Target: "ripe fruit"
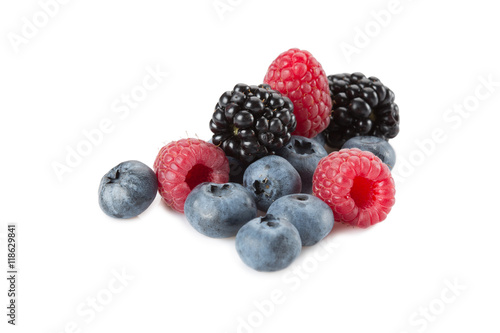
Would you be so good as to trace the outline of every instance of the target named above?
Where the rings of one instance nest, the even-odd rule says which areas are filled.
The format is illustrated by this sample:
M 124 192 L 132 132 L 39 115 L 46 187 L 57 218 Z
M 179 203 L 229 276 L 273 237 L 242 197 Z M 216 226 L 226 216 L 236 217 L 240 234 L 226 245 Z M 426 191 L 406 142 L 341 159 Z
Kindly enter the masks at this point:
M 148 166 L 141 162 L 132 160 L 120 163 L 109 171 L 102 177 L 99 188 L 99 204 L 104 213 L 112 217 L 119 218 L 129 218 L 137 216 L 147 209 L 154 200 L 157 193 L 157 179 L 155 173 Z
M 271 63 L 263 82 L 268 84 L 274 89 L 286 96 L 293 102 L 295 116 L 297 120 L 297 127 L 293 135 L 297 135 L 311 138 L 322 132 L 328 125 L 330 121 L 331 105 L 331 100 L 327 77 L 321 65 L 308 51 L 300 50 L 295 48 L 282 53 Z
M 280 270 L 289 266 L 301 252 L 301 239 L 298 231 L 290 222 L 283 218 L 268 215 L 262 217 L 258 217 L 250 221 L 239 230 L 236 236 L 236 249 L 240 257 L 246 265 L 258 271 L 263 271 L 268 272 Z
M 395 152 L 393 148 L 388 142 L 383 139 L 377 137 L 369 136 L 359 136 L 349 139 L 342 147 L 342 149 L 358 148 L 358 149 L 371 152 L 382 160 L 389 168 L 391 171 L 396 161 L 396 156 Z
M 229 182 L 234 183 L 242 184 L 244 171 L 247 165 L 243 162 L 242 161 L 232 157 L 226 155 L 227 159 L 228 159 L 230 171 L 229 174 Z M 208 140 L 209 143 L 213 143 L 212 138 Z
M 330 126 L 323 132 L 327 143 L 331 148 L 339 149 L 349 139 L 355 136 L 363 135 L 368 136 L 376 136 L 385 139 L 390 139 L 395 137 L 399 132 L 399 108 L 394 102 L 394 93 L 387 87 L 382 84 L 378 78 L 374 77 L 367 78 L 361 73 L 346 74 L 346 73 L 328 76 L 330 90 L 332 101 L 332 108 Z
M 323 133 L 320 133 L 311 139 L 315 140 L 317 142 L 323 147 L 325 146 L 325 138 Z
M 227 156 L 228 162 L 229 162 L 230 172 L 229 177 L 229 182 L 235 183 L 242 184 L 244 172 L 246 168 L 246 165 L 241 161 L 229 156 Z
M 320 160 L 328 155 L 325 149 L 317 141 L 303 137 L 297 136 L 292 136 L 292 138 L 288 144 L 277 152 L 277 155 L 281 156 L 287 160 L 298 172 L 302 181 L 302 193 L 312 193 L 312 177 Z
M 199 232 L 207 236 L 215 238 L 223 238 L 235 236 L 238 231 L 243 225 L 257 216 L 257 208 L 253 198 L 247 190 L 241 185 L 233 183 L 218 184 L 212 183 L 202 183 L 193 189 L 185 201 L 184 209 L 186 217 L 190 224 Z
M 292 194 L 280 198 L 273 203 L 269 208 L 267 213 L 276 217 L 285 218 L 296 227 L 300 235 L 303 246 L 311 246 L 317 243 L 329 234 L 333 227 L 334 223 L 334 217 L 331 208 L 324 202 L 320 199 L 314 196 L 306 194 Z
M 269 85 L 249 86 L 241 83 L 236 85 L 232 91 L 227 91 L 220 97 L 210 122 L 210 128 L 213 133 L 212 142 L 223 149 L 226 154 L 248 164 L 259 158 L 273 153 L 289 142 L 292 133 L 296 127 L 296 120 L 293 113 L 294 107 L 290 99 L 271 89 Z
M 388 167 L 377 157 L 372 153 L 354 148 L 352 149 L 344 149 L 332 153 L 320 161 L 313 177 L 313 193 L 329 205 L 333 211 L 335 220 L 364 228 L 382 221 L 386 218 L 395 202 L 395 185 Z
M 199 184 L 204 182 L 223 183 L 227 182 L 229 178 L 229 166 L 228 161 L 224 153 L 221 149 L 210 143 L 197 139 L 189 138 L 171 142 L 162 148 L 158 154 L 154 164 L 154 169 L 158 179 L 158 187 L 160 194 L 169 206 L 179 212 L 183 212 L 185 200 L 190 192 Z
M 273 202 L 282 196 L 295 193 L 300 193 L 301 189 L 301 179 L 299 173 L 290 163 L 280 156 L 273 155 L 267 156 L 249 165 L 244 174 L 243 180 L 243 184 L 253 196 L 259 210 L 266 211 Z

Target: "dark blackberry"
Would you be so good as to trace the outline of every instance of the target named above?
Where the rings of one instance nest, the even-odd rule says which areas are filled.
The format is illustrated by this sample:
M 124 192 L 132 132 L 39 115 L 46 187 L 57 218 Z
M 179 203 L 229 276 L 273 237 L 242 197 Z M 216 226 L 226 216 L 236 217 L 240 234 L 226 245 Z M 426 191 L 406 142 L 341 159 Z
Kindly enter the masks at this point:
M 324 130 L 326 142 L 330 147 L 340 149 L 345 142 L 349 139 L 356 136 L 374 136 L 382 138 L 386 140 L 393 138 L 399 133 L 399 111 L 398 107 L 394 102 L 394 93 L 387 87 L 382 84 L 378 78 L 374 77 L 367 78 L 361 73 L 355 73 L 351 74 L 345 73 L 328 76 L 330 93 L 332 100 L 332 112 L 330 116 L 330 124 L 328 128 Z
M 210 128 L 213 133 L 212 142 L 223 149 L 227 156 L 231 156 L 247 164 L 267 155 L 272 154 L 290 141 L 291 134 L 296 128 L 297 123 L 293 111 L 293 104 L 290 99 L 271 89 L 269 85 L 263 84 L 258 86 L 242 84 L 236 85 L 232 91 L 227 91 L 220 97 L 210 122 Z

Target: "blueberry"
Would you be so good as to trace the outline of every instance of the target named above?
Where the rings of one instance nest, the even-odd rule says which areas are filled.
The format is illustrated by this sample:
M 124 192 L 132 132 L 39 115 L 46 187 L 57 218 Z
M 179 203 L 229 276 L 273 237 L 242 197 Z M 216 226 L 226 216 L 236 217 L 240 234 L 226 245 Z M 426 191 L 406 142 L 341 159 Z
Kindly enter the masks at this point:
M 276 153 L 285 158 L 298 172 L 302 181 L 302 193 L 312 193 L 312 180 L 314 172 L 320 160 L 328 155 L 324 147 L 314 140 L 299 136 L 292 136 L 290 142 Z
M 268 272 L 280 270 L 289 266 L 301 252 L 301 241 L 299 233 L 295 227 L 288 220 L 268 214 L 268 215 L 256 218 L 245 224 L 239 231 L 236 236 L 236 249 L 240 257 L 246 265 L 258 271 L 263 271 Z
M 119 164 L 106 173 L 101 180 L 98 193 L 99 197 L 99 204 L 104 213 L 112 217 L 119 218 L 129 218 L 137 216 L 147 209 L 154 200 L 156 196 L 158 187 L 158 183 L 156 175 L 153 170 L 141 162 L 137 161 L 131 160 Z
M 301 189 L 301 179 L 299 174 L 295 168 L 287 161 L 282 157 L 273 155 L 269 155 L 260 159 L 249 165 L 244 174 L 243 180 L 243 184 L 253 195 L 258 209 L 265 212 L 273 202 L 282 196 L 294 193 L 300 193 Z
M 334 218 L 332 210 L 327 204 L 320 199 L 314 196 L 306 194 L 291 194 L 283 197 L 275 201 L 269 208 L 267 213 L 280 218 L 285 218 L 293 224 L 297 229 L 300 235 L 302 242 L 302 246 L 310 246 L 315 244 L 328 235 L 332 229 L 334 224 Z
M 342 146 L 342 149 L 347 148 L 358 148 L 358 149 L 371 152 L 382 160 L 389 168 L 391 171 L 396 161 L 396 155 L 394 150 L 392 146 L 385 140 L 381 138 L 373 136 L 358 136 L 350 139 Z
M 314 138 L 311 139 L 317 142 L 323 147 L 325 146 L 325 142 L 326 144 L 325 138 L 323 133 L 321 133 L 317 134 Z
M 202 183 L 195 187 L 188 196 L 185 202 L 184 209 L 186 217 L 190 224 L 199 232 L 209 237 L 216 238 L 223 238 L 235 236 L 239 229 L 246 223 L 257 216 L 257 208 L 252 196 L 242 185 L 234 183 L 219 184 L 213 183 Z

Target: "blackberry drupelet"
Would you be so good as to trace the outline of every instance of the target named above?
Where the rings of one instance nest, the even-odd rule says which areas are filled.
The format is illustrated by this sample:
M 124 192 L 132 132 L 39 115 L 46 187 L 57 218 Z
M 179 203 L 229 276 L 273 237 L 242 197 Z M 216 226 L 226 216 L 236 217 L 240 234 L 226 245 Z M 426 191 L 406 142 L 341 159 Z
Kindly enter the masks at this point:
M 269 85 L 263 84 L 258 86 L 242 84 L 236 85 L 232 91 L 227 91 L 220 97 L 210 122 L 210 128 L 213 133 L 212 142 L 223 149 L 226 154 L 248 164 L 264 156 L 272 154 L 290 141 L 291 134 L 296 128 L 297 123 L 293 111 L 293 104 L 290 99 L 271 89 Z
M 326 142 L 332 148 L 340 149 L 347 140 L 353 137 L 362 135 L 367 136 L 375 136 L 387 140 L 395 137 L 399 131 L 399 108 L 394 102 L 395 95 L 388 87 L 384 86 L 378 78 L 374 77 L 367 78 L 361 73 L 355 73 L 351 74 L 345 73 L 328 76 L 330 92 L 332 99 L 332 110 L 329 127 L 323 131 L 325 136 Z

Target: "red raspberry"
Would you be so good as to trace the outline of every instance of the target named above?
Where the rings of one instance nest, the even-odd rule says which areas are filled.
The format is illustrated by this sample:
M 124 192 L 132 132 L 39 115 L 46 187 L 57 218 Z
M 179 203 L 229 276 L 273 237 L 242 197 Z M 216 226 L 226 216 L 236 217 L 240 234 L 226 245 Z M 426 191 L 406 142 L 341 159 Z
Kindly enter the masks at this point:
M 158 179 L 158 189 L 160 194 L 167 203 L 170 206 L 177 211 L 184 212 L 184 203 L 188 195 L 194 187 L 203 182 L 226 183 L 229 179 L 229 163 L 222 149 L 210 143 L 197 139 L 190 138 L 172 142 L 163 147 L 158 154 L 154 164 L 154 169 Z
M 380 159 L 370 152 L 354 148 L 344 149 L 332 153 L 320 161 L 313 177 L 313 193 L 331 207 L 334 214 L 335 220 L 364 228 L 382 221 L 386 218 L 395 202 L 395 185 L 389 169 Z
M 271 64 L 264 79 L 264 83 L 270 84 L 271 88 L 278 91 L 289 98 L 294 103 L 294 112 L 297 122 L 296 130 L 292 134 L 311 138 L 322 132 L 329 125 L 332 103 L 327 77 L 320 63 L 306 50 L 300 50 L 295 48 L 287 51 L 278 56 Z

